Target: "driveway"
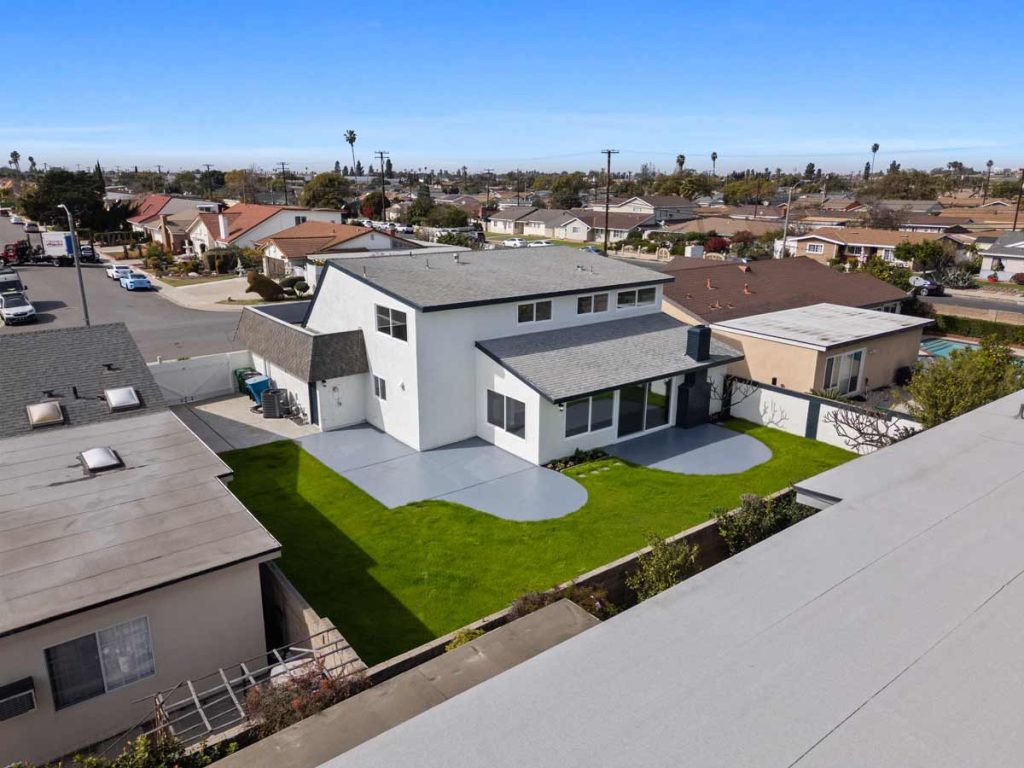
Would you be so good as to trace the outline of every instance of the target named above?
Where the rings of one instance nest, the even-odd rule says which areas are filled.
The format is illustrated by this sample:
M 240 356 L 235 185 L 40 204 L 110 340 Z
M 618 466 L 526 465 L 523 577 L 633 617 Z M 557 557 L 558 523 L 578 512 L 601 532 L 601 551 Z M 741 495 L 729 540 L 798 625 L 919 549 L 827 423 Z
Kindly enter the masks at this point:
M 760 441 L 747 435 L 712 424 L 683 429 L 674 427 L 605 447 L 606 452 L 632 463 L 679 474 L 706 475 L 735 474 L 744 471 L 772 459 L 771 450 Z
M 434 499 L 459 503 L 508 520 L 529 521 L 562 517 L 580 508 L 588 499 L 586 489 L 570 477 L 529 463 L 477 438 L 420 453 L 370 426 L 360 426 L 302 437 L 296 441 L 309 453 L 388 507 L 393 508 L 416 501 Z
M 234 335 L 240 312 L 210 312 L 183 307 L 166 300 L 156 293 L 127 291 L 105 276 L 104 267 L 99 265 L 85 265 L 82 270 L 92 324 L 124 321 L 147 361 L 154 361 L 158 356 L 170 359 L 238 350 Z M 44 266 L 18 266 L 17 270 L 27 286 L 28 296 L 37 309 L 39 320 L 36 324 L 7 327 L 0 326 L 0 333 L 17 333 L 39 328 L 54 328 L 80 326 L 84 323 L 75 268 Z

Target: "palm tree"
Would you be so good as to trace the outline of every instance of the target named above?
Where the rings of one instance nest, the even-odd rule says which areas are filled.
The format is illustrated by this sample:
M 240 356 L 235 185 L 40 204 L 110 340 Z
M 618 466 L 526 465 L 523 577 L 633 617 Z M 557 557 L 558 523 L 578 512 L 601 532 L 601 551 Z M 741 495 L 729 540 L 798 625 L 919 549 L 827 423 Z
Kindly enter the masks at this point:
M 37 168 L 37 164 L 33 156 L 28 156 L 29 166 L 29 175 L 35 175 Z
M 713 162 L 713 168 L 712 175 L 716 177 L 716 166 L 718 155 L 714 150 L 711 154 L 712 164 Z
M 353 173 L 355 173 L 355 166 L 356 164 L 354 152 L 354 147 L 357 137 L 354 130 L 349 129 L 345 133 L 344 137 L 346 142 L 350 144 L 351 151 L 352 153 Z
M 15 150 L 10 152 L 9 165 L 15 168 L 15 169 L 19 175 L 21 174 L 20 163 L 20 153 Z
M 987 197 L 992 169 L 994 164 L 993 160 L 990 159 L 986 162 L 987 172 L 983 195 L 983 206 L 987 200 Z
M 685 165 L 686 157 L 684 154 L 679 154 L 676 156 L 676 160 L 677 172 L 682 173 Z
M 872 154 L 871 167 L 871 172 L 873 176 L 873 170 L 875 162 L 875 157 L 880 148 L 880 146 L 877 142 L 872 144 L 871 149 Z

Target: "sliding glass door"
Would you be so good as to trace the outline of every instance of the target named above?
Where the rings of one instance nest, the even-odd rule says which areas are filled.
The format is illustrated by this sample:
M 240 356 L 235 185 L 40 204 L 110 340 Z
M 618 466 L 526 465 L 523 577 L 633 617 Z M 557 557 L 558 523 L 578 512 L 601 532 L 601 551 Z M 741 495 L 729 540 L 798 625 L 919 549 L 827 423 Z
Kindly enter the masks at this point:
M 672 379 L 666 379 L 647 383 L 626 386 L 619 390 L 619 409 L 618 436 L 620 437 L 660 427 L 669 423 L 672 389 Z

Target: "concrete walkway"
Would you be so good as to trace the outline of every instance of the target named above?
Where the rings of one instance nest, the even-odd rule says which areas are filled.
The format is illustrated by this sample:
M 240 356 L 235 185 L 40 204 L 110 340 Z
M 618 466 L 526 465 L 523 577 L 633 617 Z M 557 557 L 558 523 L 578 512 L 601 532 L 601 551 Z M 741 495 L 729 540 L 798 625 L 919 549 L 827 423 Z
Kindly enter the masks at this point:
M 477 438 L 422 452 L 417 451 L 368 425 L 305 436 L 297 441 L 305 450 L 390 508 L 425 499 L 433 499 L 456 502 L 508 520 L 529 521 L 562 517 L 580 508 L 588 499 L 586 489 L 570 477 L 529 463 Z
M 288 419 L 264 419 L 261 414 L 252 412 L 253 401 L 245 395 L 233 395 L 199 403 L 172 406 L 172 410 L 194 433 L 216 453 L 251 447 L 285 439 L 296 439 L 318 433 L 317 426 L 298 424 Z
M 237 301 L 251 301 L 255 298 L 259 298 L 257 294 L 245 293 L 248 284 L 246 278 L 233 278 L 204 282 L 183 286 L 173 286 L 150 274 L 150 280 L 160 288 L 159 292 L 162 297 L 184 307 L 206 311 L 233 312 L 240 312 L 244 304 L 234 305 L 218 303 L 230 299 Z
M 605 448 L 608 453 L 630 462 L 656 469 L 683 474 L 714 475 L 739 473 L 765 462 L 772 458 L 771 450 L 755 438 L 714 424 L 705 424 L 687 429 L 671 428 L 609 446 Z

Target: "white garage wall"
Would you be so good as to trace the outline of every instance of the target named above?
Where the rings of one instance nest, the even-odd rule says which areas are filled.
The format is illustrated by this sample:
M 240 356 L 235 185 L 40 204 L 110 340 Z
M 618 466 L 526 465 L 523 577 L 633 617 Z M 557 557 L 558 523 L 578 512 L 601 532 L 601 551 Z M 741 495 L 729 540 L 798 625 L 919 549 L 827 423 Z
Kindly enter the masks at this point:
M 310 423 L 310 402 L 308 384 L 276 365 L 254 353 L 252 355 L 253 367 L 268 376 L 275 387 L 285 390 L 288 394 L 288 401 L 293 410 L 297 409 L 303 418 L 303 423 Z
M 316 383 L 317 390 L 320 428 L 325 431 L 349 426 L 366 421 L 366 404 L 371 390 L 368 373 L 338 378 Z

